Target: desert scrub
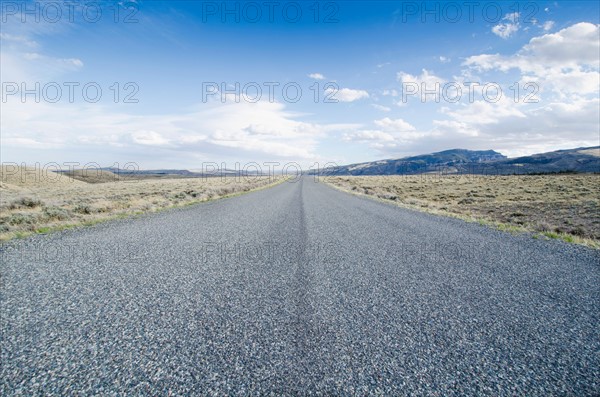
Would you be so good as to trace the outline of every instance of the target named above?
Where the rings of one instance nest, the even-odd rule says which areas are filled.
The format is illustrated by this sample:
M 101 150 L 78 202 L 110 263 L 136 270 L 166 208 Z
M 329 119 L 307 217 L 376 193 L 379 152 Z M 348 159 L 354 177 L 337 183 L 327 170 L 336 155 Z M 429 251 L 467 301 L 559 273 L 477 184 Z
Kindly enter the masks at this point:
M 57 183 L 49 183 L 47 178 L 31 178 L 24 182 L 20 180 L 13 180 L 2 174 L 0 185 L 0 241 L 16 237 L 23 237 L 35 230 L 56 230 L 78 224 L 93 224 L 104 220 L 128 216 L 145 212 L 153 212 L 177 206 L 182 206 L 236 194 L 267 186 L 283 180 L 283 177 L 221 178 L 164 178 L 136 180 L 117 180 L 109 174 L 95 175 L 96 174 L 76 175 L 80 180 L 74 180 L 65 175 L 61 175 Z M 42 179 L 45 183 L 35 183 Z
M 43 203 L 41 200 L 29 197 L 21 197 L 11 202 L 9 209 L 32 208 L 39 207 L 43 205 Z
M 33 214 L 23 213 L 15 213 L 10 216 L 7 223 L 10 225 L 32 225 L 36 223 L 37 218 L 38 217 Z
M 73 212 L 79 213 L 82 214 L 90 214 L 95 211 L 94 210 L 90 205 L 84 204 L 78 204 L 73 208 Z
M 564 240 L 571 236 L 581 239 L 587 239 L 600 243 L 600 174 L 573 174 L 568 175 L 477 176 L 473 175 L 448 176 L 430 175 L 400 176 L 376 176 L 328 177 L 323 180 L 347 191 L 373 196 L 413 208 L 422 209 L 426 208 L 430 212 L 474 218 L 490 224 L 501 223 L 511 227 L 559 236 Z
M 71 216 L 70 217 L 70 213 L 71 212 L 66 209 L 54 206 L 50 206 L 48 207 L 44 207 L 43 212 L 44 217 L 48 220 L 52 221 L 59 220 L 57 221 L 65 220 L 69 219 Z

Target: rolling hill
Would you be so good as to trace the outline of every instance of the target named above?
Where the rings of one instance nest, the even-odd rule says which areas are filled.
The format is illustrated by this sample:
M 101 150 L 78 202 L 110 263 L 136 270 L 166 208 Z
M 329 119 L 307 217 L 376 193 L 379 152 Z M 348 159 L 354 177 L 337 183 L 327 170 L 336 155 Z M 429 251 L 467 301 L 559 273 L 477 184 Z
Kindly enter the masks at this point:
M 589 147 L 550 152 L 515 158 L 509 158 L 493 150 L 477 151 L 462 149 L 454 149 L 434 153 L 395 159 L 368 162 L 328 168 L 320 172 L 325 175 L 414 175 L 430 173 L 461 174 L 486 174 L 497 175 L 563 173 L 569 172 L 578 173 L 587 173 L 600 172 L 600 147 Z

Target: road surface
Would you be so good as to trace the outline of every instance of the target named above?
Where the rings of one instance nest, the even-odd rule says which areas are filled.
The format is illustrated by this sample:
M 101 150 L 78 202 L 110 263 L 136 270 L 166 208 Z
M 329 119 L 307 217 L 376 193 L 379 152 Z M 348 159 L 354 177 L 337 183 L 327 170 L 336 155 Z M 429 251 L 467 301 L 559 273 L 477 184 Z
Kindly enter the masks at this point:
M 415 212 L 340 192 L 305 176 L 303 180 L 240 196 L 160 213 L 16 241 L 2 247 L 1 284 L 1 395 L 266 395 L 353 395 L 376 394 L 401 395 L 600 395 L 600 253 L 558 241 L 543 241 L 493 230 L 477 224 Z

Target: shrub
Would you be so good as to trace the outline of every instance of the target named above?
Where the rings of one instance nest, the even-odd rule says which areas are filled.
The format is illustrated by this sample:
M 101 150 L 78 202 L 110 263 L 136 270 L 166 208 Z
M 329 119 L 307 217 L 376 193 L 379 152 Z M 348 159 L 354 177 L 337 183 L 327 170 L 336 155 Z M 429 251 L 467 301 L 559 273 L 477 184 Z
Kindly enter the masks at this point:
M 218 189 L 217 190 L 217 195 L 220 196 L 224 196 L 232 193 L 235 192 L 235 189 L 231 187 L 223 187 Z
M 581 226 L 577 226 L 577 227 L 572 230 L 571 229 L 571 234 L 576 235 L 574 236 L 584 237 L 586 234 L 586 230 Z
M 13 201 L 10 206 L 11 209 L 20 208 L 34 208 L 42 205 L 43 204 L 40 200 L 28 197 L 23 197 Z
M 74 212 L 84 214 L 90 214 L 94 211 L 93 210 L 89 205 L 84 204 L 80 204 L 76 206 L 75 206 L 73 210 Z
M 14 225 L 24 225 L 22 224 L 29 225 L 34 224 L 36 221 L 36 217 L 30 214 L 26 214 L 16 213 L 17 214 L 12 214 L 8 221 L 9 224 Z
M 548 232 L 552 230 L 553 228 L 549 223 L 542 221 L 543 222 L 538 222 L 537 227 L 538 230 L 544 232 Z
M 51 206 L 49 207 L 45 207 L 43 211 L 45 217 L 49 220 L 65 220 L 70 218 L 70 215 L 68 211 L 62 208 L 58 207 Z
M 380 198 L 388 200 L 392 200 L 394 201 L 398 199 L 398 196 L 394 194 L 388 193 L 383 193 L 378 195 Z

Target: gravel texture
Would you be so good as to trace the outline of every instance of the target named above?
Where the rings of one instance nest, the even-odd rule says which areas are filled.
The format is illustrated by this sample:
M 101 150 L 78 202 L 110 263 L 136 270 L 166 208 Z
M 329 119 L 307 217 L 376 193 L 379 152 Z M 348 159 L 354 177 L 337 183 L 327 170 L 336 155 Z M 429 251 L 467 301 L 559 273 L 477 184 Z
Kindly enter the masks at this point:
M 3 244 L 0 287 L 1 341 L 0 395 L 62 395 L 450 395 L 497 396 L 600 395 L 600 253 L 584 247 L 512 235 L 462 221 L 415 212 L 343 193 L 307 177 L 296 183 L 285 183 L 263 191 L 180 209 Z

